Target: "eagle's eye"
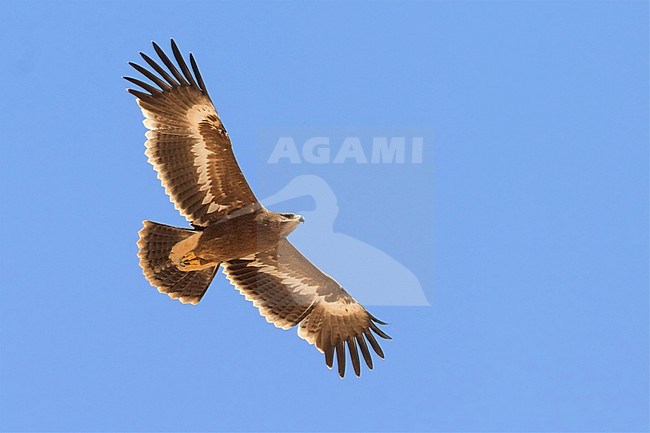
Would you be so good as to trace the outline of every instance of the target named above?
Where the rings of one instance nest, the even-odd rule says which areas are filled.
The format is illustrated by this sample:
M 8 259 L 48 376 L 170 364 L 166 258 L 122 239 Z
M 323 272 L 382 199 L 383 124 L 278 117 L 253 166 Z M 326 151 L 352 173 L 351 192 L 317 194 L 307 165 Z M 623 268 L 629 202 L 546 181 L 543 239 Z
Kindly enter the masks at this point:
M 287 219 L 293 219 L 295 215 L 290 213 L 285 213 L 287 214 L 281 214 L 282 216 L 283 217 Z
M 184 260 L 183 259 L 182 264 L 186 266 L 189 265 L 190 265 L 190 260 Z

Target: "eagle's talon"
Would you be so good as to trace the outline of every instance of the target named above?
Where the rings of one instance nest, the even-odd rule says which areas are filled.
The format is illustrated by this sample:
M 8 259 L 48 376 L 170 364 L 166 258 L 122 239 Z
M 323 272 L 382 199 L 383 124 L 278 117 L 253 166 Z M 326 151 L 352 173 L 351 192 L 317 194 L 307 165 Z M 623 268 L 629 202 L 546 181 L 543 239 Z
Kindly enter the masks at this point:
M 192 252 L 189 252 L 181 258 L 179 265 L 182 267 L 192 266 L 197 267 L 203 266 L 204 262 Z

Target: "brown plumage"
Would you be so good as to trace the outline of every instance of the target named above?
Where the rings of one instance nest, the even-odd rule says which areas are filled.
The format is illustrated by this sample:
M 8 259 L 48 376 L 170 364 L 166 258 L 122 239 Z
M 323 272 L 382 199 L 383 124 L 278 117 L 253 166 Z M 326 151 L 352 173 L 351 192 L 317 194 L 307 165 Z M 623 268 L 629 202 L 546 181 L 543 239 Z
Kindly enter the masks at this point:
M 159 46 L 152 45 L 166 69 L 144 53 L 140 55 L 153 71 L 134 63 L 129 64 L 151 81 L 154 85 L 129 77 L 124 78 L 143 90 L 127 89 L 134 95 L 145 117 L 147 155 L 167 193 L 178 210 L 195 229 L 183 229 L 145 221 L 138 240 L 140 264 L 148 281 L 160 291 L 185 303 L 195 304 L 200 301 L 220 266 L 232 284 L 255 305 L 268 321 L 283 329 L 298 326 L 298 335 L 324 353 L 327 366 L 332 369 L 335 353 L 340 377 L 345 374 L 346 346 L 356 375 L 360 375 L 360 353 L 369 368 L 373 368 L 369 346 L 383 359 L 383 353 L 373 334 L 390 339 L 377 325 L 385 324 L 371 315 L 333 279 L 322 272 L 300 253 L 286 238 L 303 220 L 300 215 L 270 212 L 261 205 L 247 183 L 235 159 L 230 139 L 211 101 L 194 57 L 190 54 L 191 72 L 173 39 L 172 49 L 178 68 Z

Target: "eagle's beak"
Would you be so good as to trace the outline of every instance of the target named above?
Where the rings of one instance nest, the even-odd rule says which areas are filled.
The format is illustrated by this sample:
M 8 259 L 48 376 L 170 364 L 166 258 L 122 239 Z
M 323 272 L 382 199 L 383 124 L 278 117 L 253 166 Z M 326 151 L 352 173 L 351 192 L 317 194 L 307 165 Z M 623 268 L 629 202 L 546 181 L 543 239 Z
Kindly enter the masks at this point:
M 305 219 L 304 221 L 304 217 L 300 216 L 299 221 L 300 223 L 304 223 Z

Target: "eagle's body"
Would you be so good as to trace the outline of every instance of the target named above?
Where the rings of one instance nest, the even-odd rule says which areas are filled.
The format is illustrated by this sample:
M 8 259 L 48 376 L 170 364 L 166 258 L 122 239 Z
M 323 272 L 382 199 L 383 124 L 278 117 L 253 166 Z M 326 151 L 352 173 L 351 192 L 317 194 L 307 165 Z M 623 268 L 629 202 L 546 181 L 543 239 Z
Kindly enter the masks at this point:
M 274 213 L 262 208 L 238 214 L 230 218 L 225 218 L 197 232 L 188 238 L 176 244 L 171 251 L 170 258 L 179 270 L 186 272 L 205 268 L 267 250 L 273 246 L 295 229 L 302 219 L 299 215 Z
M 142 57 L 157 74 L 135 63 L 129 63 L 156 86 L 133 78 L 125 78 L 146 91 L 127 89 L 134 95 L 145 117 L 147 154 L 174 205 L 195 228 L 186 230 L 145 220 L 138 240 L 140 264 L 147 279 L 161 292 L 184 303 L 197 304 L 206 292 L 218 269 L 222 267 L 227 277 L 244 296 L 254 304 L 268 321 L 284 330 L 298 325 L 298 335 L 325 354 L 326 364 L 331 368 L 335 352 L 341 378 L 345 372 L 346 345 L 356 374 L 360 374 L 359 351 L 370 369 L 373 365 L 368 343 L 381 358 L 383 353 L 373 334 L 389 338 L 376 324 L 385 324 L 375 318 L 360 305 L 333 279 L 321 271 L 302 255 L 286 238 L 303 220 L 300 215 L 270 212 L 261 205 L 247 183 L 236 161 L 229 137 L 211 101 L 195 60 L 190 53 L 191 72 L 172 39 L 172 50 L 180 70 L 154 42 L 154 47 L 166 69 L 142 52 Z

